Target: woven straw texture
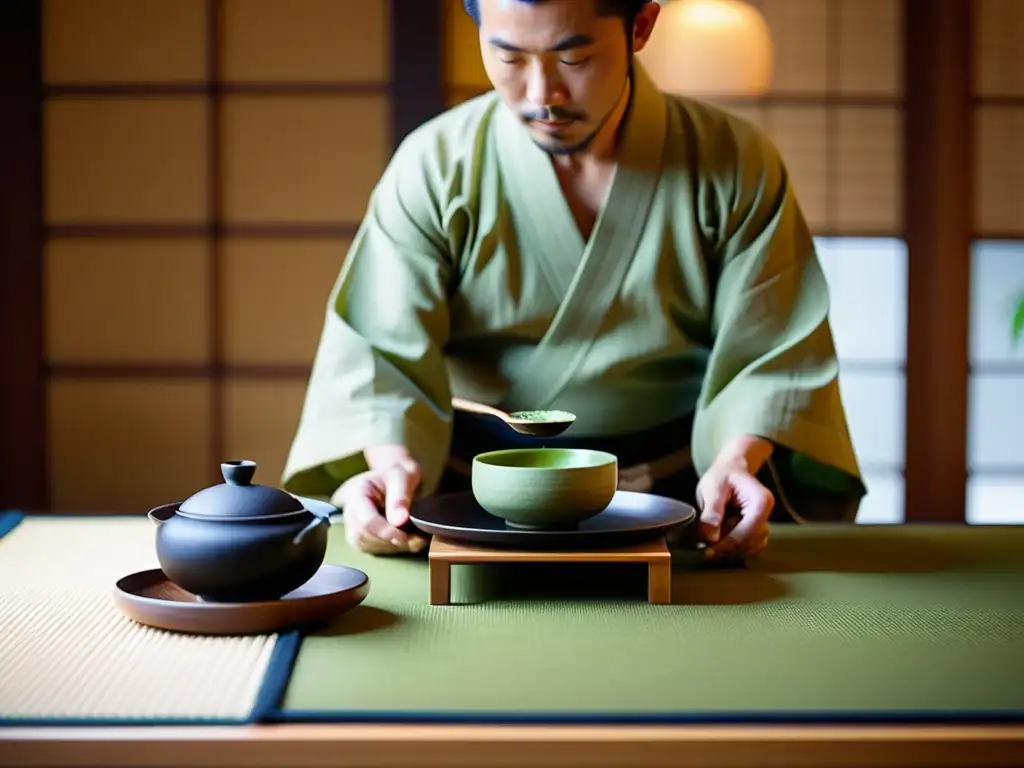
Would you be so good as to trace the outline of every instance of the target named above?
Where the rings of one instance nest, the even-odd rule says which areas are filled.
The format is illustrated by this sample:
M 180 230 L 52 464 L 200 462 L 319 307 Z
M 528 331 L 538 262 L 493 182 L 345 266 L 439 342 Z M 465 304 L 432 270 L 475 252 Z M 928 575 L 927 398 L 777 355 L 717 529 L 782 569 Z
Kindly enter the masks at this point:
M 340 526 L 333 529 L 329 560 L 361 568 L 372 576 L 368 601 L 334 626 L 304 640 L 285 698 L 285 715 L 291 718 L 348 719 L 520 720 L 629 718 L 658 720 L 721 719 L 817 720 L 1017 714 L 1024 719 L 1024 529 L 832 526 L 777 526 L 769 552 L 746 570 L 674 569 L 673 606 L 646 605 L 643 570 L 623 565 L 465 565 L 452 567 L 454 606 L 429 606 L 427 564 L 423 558 L 373 558 L 347 549 Z
M 277 636 L 235 637 L 198 637 L 146 628 L 124 617 L 112 603 L 111 592 L 116 579 L 133 571 L 157 567 L 152 524 L 145 518 L 27 518 L 0 541 L 0 717 L 7 722 L 44 721 L 245 721 L 252 711 Z

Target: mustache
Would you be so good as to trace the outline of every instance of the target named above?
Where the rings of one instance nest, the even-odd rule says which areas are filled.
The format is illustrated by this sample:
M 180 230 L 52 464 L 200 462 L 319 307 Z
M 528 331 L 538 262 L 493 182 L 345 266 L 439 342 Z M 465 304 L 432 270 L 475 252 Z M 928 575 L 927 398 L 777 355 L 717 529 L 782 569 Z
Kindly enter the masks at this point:
M 522 113 L 523 118 L 529 120 L 536 120 L 548 122 L 556 122 L 576 120 L 584 120 L 586 115 L 556 106 L 552 106 Z

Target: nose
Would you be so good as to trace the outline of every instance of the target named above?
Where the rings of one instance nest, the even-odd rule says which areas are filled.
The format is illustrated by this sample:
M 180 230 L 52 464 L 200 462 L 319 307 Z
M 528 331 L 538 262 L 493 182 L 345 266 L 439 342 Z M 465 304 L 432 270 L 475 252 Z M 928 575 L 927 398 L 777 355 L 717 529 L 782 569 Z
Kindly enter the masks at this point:
M 528 74 L 527 97 L 532 104 L 539 106 L 558 106 L 564 104 L 566 100 L 566 95 L 564 85 L 555 68 L 546 66 L 543 62 L 538 61 L 531 66 Z

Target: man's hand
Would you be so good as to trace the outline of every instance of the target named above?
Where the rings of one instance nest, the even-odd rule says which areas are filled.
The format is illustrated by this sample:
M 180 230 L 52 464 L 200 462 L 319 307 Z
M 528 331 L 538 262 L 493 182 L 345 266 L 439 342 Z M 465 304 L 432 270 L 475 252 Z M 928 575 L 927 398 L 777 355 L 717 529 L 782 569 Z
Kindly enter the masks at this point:
M 420 467 L 404 448 L 397 446 L 383 446 L 365 451 L 369 470 L 347 480 L 332 496 L 332 503 L 343 511 L 347 542 L 352 546 L 367 553 L 382 555 L 419 552 L 427 543 L 423 537 L 405 533 L 398 529 L 409 521 L 409 506 L 421 479 Z
M 766 548 L 769 534 L 769 517 L 774 505 L 774 499 L 770 491 L 756 479 L 755 474 L 771 453 L 772 445 L 758 438 L 743 438 L 728 446 L 698 483 L 696 496 L 700 510 L 700 538 L 707 543 L 706 556 L 717 558 L 740 558 L 757 556 Z

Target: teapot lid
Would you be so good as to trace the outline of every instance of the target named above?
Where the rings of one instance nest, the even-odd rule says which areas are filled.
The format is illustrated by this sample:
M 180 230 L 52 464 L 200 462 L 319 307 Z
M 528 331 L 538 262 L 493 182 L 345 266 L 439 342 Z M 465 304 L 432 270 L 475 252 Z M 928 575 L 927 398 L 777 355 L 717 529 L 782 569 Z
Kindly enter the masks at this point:
M 240 460 L 223 462 L 220 467 L 225 482 L 199 491 L 179 505 L 179 511 L 187 515 L 208 518 L 230 518 L 234 519 L 276 516 L 294 513 L 304 510 L 303 504 L 293 496 L 279 489 L 251 482 L 258 464 L 252 461 Z

